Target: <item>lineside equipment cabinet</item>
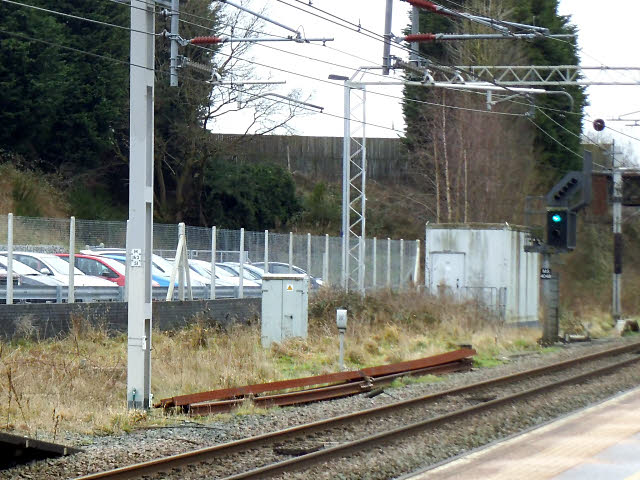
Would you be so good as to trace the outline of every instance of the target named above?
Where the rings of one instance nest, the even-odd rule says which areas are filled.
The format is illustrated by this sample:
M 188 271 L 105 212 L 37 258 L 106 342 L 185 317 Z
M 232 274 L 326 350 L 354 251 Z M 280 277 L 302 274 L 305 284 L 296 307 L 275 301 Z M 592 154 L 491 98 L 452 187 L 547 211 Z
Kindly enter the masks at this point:
M 293 337 L 307 338 L 308 318 L 308 294 L 309 276 L 301 274 L 265 274 L 262 279 L 262 305 L 261 328 L 261 342 L 263 347 L 268 347 L 274 342 L 278 342 Z

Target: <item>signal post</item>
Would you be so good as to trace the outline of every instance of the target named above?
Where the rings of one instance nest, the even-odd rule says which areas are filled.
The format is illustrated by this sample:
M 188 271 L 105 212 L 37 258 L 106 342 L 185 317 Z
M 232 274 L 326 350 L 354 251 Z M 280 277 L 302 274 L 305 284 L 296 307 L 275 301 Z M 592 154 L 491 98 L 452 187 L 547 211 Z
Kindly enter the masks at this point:
M 576 247 L 577 212 L 587 206 L 591 201 L 591 185 L 592 165 L 591 152 L 584 151 L 583 170 L 568 172 L 545 196 L 546 206 L 546 243 L 539 242 L 525 247 L 525 251 L 542 253 L 542 266 L 540 276 L 542 283 L 543 311 L 543 335 L 540 343 L 549 344 L 557 342 L 559 335 L 559 282 L 558 275 L 551 270 L 551 255 L 572 251 Z

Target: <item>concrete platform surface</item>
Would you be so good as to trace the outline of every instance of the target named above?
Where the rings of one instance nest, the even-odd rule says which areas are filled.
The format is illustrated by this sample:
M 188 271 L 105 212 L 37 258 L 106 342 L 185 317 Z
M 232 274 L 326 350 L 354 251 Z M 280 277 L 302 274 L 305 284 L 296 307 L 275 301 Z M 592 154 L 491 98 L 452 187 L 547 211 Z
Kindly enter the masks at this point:
M 414 480 L 487 480 L 512 480 L 517 479 L 536 480 L 543 479 L 566 480 L 640 480 L 640 387 L 609 400 L 519 436 L 509 439 L 410 478 Z

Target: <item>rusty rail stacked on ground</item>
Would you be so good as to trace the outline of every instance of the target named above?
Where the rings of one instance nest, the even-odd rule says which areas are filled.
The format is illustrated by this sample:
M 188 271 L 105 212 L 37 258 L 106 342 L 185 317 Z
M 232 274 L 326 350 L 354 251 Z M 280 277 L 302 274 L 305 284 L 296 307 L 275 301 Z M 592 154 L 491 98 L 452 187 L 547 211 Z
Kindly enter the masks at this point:
M 184 411 L 194 415 L 202 415 L 229 411 L 250 399 L 254 405 L 262 407 L 283 406 L 306 403 L 342 397 L 370 391 L 382 385 L 390 383 L 396 378 L 409 375 L 441 374 L 471 369 L 471 357 L 477 353 L 472 348 L 463 348 L 458 350 L 415 360 L 367 368 L 355 371 L 341 372 L 295 379 L 216 390 L 162 399 L 153 406 L 164 408 L 179 407 Z M 291 389 L 297 389 L 294 391 L 282 392 Z

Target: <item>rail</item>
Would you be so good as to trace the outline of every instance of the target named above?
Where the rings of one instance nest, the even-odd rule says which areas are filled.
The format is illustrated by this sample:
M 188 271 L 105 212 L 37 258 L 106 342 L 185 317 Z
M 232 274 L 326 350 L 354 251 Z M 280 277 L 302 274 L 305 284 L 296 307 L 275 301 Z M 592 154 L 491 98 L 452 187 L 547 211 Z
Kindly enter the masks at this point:
M 538 375 L 551 373 L 607 357 L 636 352 L 640 349 L 640 342 L 634 342 L 623 346 L 529 370 L 390 404 L 346 414 L 263 434 L 167 457 L 118 468 L 114 470 L 95 473 L 79 477 L 75 480 L 118 479 L 138 478 L 143 475 L 162 472 L 242 452 L 256 453 L 256 448 L 280 442 L 285 440 L 389 415 L 402 409 L 417 408 L 423 411 L 424 405 L 452 395 L 458 395 L 499 385 L 527 380 Z M 583 373 L 573 374 L 565 378 L 528 388 L 474 405 L 429 418 L 398 428 L 383 431 L 351 441 L 226 477 L 226 480 L 265 478 L 278 474 L 299 470 L 332 458 L 341 457 L 369 447 L 408 437 L 413 434 L 504 405 L 545 393 L 555 388 L 582 382 L 601 375 L 606 375 L 640 361 L 640 355 Z

